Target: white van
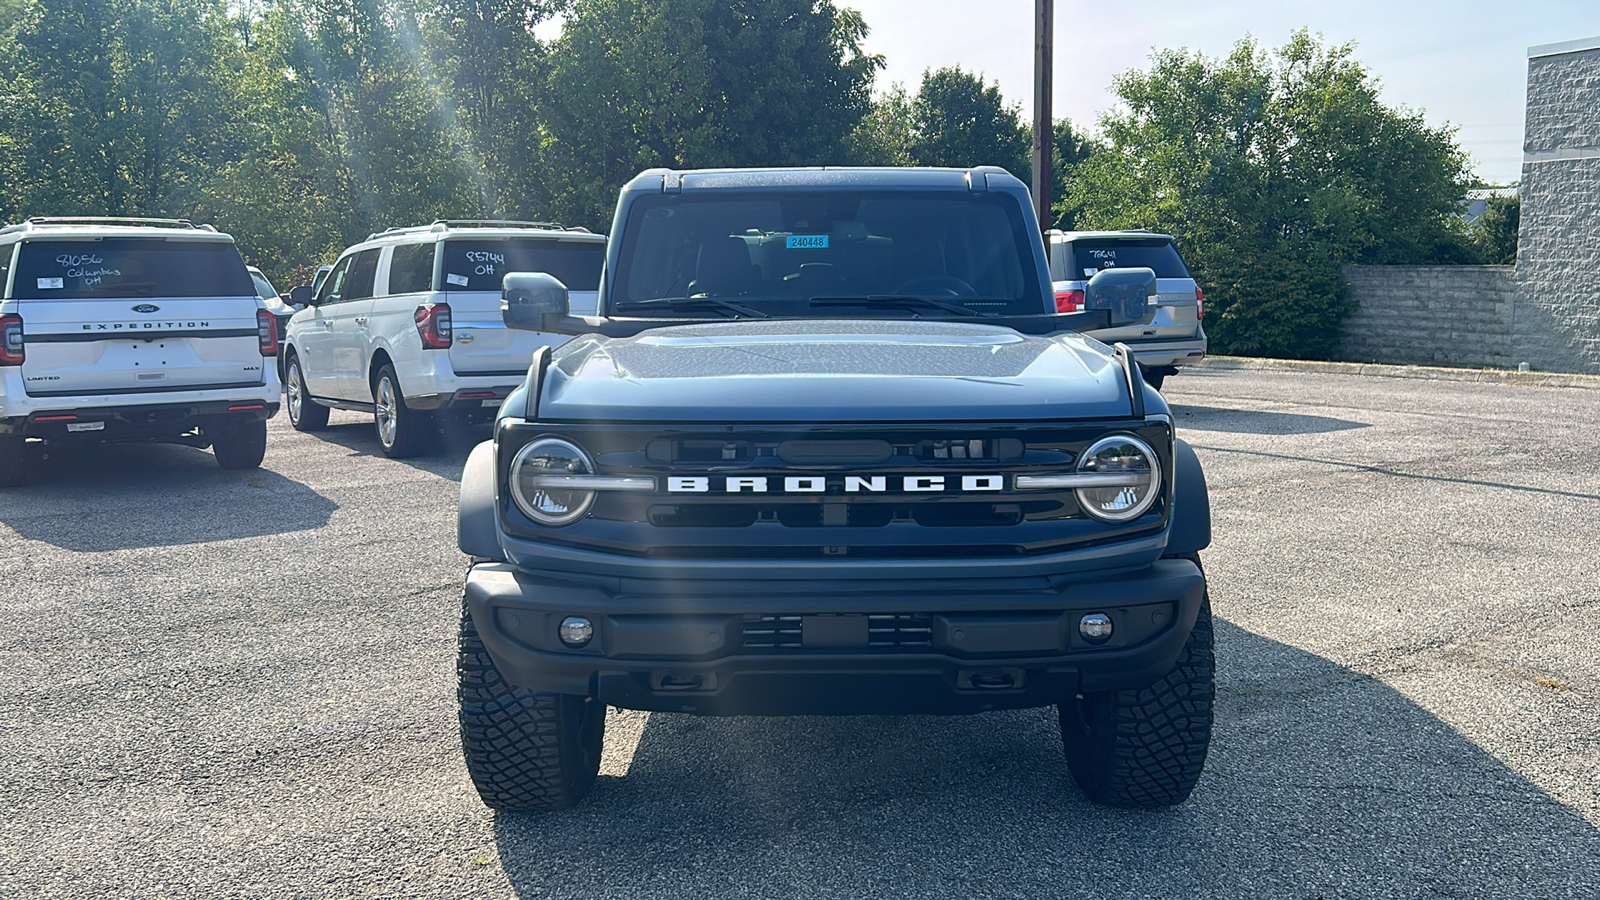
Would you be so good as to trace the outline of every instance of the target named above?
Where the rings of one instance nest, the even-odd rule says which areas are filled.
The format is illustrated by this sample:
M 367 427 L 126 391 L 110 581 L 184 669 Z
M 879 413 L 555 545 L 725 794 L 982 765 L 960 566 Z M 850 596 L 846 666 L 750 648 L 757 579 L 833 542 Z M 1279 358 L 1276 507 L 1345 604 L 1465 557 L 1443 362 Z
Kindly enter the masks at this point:
M 441 427 L 491 422 L 502 400 L 521 382 L 536 348 L 565 342 L 569 337 L 506 329 L 500 315 L 500 289 L 504 274 L 514 271 L 546 272 L 570 288 L 574 313 L 594 312 L 607 238 L 582 229 L 550 224 L 488 220 L 442 220 L 422 227 L 391 229 L 345 250 L 313 296 L 300 287 L 291 296 L 310 305 L 292 317 L 285 336 L 284 380 L 289 418 L 296 429 L 310 432 L 326 426 L 330 407 L 372 412 L 380 445 L 385 455 L 398 458 L 426 451 Z
M 72 218 L 36 218 L 0 229 L 0 487 L 26 482 L 38 444 L 74 441 L 163 441 L 211 448 L 223 468 L 259 467 L 266 446 L 266 421 L 277 411 L 280 387 L 274 367 L 279 341 L 273 316 L 260 306 L 250 277 L 230 235 L 183 220 Z

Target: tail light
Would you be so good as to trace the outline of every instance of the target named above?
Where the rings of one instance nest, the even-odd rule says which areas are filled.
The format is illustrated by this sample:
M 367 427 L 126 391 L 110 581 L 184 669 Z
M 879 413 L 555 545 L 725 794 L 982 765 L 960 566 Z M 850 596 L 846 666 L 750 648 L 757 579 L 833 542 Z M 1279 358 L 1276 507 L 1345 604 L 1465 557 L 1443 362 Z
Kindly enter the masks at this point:
M 25 353 L 23 323 L 21 317 L 15 314 L 0 315 L 0 366 L 16 366 L 24 363 Z
M 1197 319 L 1203 319 L 1204 307 L 1204 299 L 1203 290 L 1197 285 L 1196 289 L 1197 311 Z
M 261 357 L 276 356 L 279 352 L 279 338 L 276 317 L 270 312 L 259 308 L 256 313 L 259 348 Z
M 425 349 L 448 349 L 452 342 L 452 327 L 451 310 L 448 304 L 440 303 L 431 305 L 417 307 L 414 316 L 416 327 Z
M 1061 313 L 1068 313 L 1077 312 L 1083 309 L 1085 292 L 1081 290 L 1069 290 L 1055 293 L 1056 312 Z

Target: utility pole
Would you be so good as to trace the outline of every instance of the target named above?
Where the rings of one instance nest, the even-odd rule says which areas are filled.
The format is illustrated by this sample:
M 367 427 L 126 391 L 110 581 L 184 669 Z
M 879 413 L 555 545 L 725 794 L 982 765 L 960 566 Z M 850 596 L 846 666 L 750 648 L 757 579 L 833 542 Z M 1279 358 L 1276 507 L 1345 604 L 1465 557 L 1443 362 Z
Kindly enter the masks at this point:
M 1032 190 L 1037 219 L 1041 230 L 1047 230 L 1052 224 L 1053 121 L 1052 110 L 1053 30 L 1053 0 L 1035 0 L 1035 14 L 1034 59 L 1035 63 Z

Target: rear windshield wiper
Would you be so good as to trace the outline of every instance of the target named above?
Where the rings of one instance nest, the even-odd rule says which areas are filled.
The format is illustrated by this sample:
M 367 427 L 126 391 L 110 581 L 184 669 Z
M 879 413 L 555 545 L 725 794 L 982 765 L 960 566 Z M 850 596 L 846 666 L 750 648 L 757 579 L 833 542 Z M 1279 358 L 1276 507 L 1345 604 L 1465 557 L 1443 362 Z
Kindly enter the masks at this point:
M 93 286 L 89 289 L 94 292 L 128 291 L 133 293 L 148 294 L 156 287 L 155 282 L 149 281 L 141 282 L 102 283 Z
M 702 306 L 713 306 L 728 310 L 748 317 L 759 318 L 769 318 L 768 313 L 724 299 L 707 296 L 666 297 L 619 303 L 614 307 L 618 312 L 659 307 L 674 309 Z
M 995 314 L 923 296 L 909 295 L 870 295 L 866 296 L 820 296 L 810 298 L 809 305 L 813 307 L 838 306 L 843 307 L 856 306 L 872 308 L 889 308 L 913 306 L 919 305 L 938 309 L 965 316 L 991 317 Z

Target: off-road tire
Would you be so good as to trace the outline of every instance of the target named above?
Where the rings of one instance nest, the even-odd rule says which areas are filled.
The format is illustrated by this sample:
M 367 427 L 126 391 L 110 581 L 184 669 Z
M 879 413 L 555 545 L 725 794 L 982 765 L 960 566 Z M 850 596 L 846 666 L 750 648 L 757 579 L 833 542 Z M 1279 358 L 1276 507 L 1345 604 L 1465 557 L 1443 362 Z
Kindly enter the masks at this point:
M 397 459 L 419 455 L 431 449 L 437 430 L 432 416 L 425 412 L 411 409 L 406 403 L 393 365 L 386 364 L 379 369 L 372 383 L 375 409 L 375 433 L 386 457 Z
M 597 775 L 601 756 L 606 706 L 585 696 L 521 691 L 505 682 L 490 658 L 469 614 L 464 607 L 460 627 L 458 662 L 458 698 L 461 739 L 468 772 L 484 804 L 492 809 L 511 811 L 548 811 L 572 808 L 589 792 Z
M 1155 683 L 1143 689 L 1088 693 L 1058 705 L 1058 719 L 1069 770 L 1087 797 L 1097 804 L 1129 808 L 1161 808 L 1186 801 L 1201 774 L 1208 750 L 1213 720 L 1214 692 L 1214 652 L 1212 623 L 1208 596 L 1204 598 L 1197 620 L 1172 670 Z
M 283 381 L 286 393 L 285 404 L 292 427 L 301 432 L 312 432 L 322 430 L 327 426 L 330 409 L 314 401 L 306 389 L 302 366 L 296 354 L 291 352 L 286 359 Z
M 21 486 L 31 483 L 37 476 L 38 463 L 36 457 L 21 434 L 0 434 L 0 488 Z
M 267 443 L 267 424 L 265 420 L 257 420 L 220 429 L 211 435 L 212 448 L 218 464 L 225 469 L 235 470 L 257 468 L 263 461 Z

